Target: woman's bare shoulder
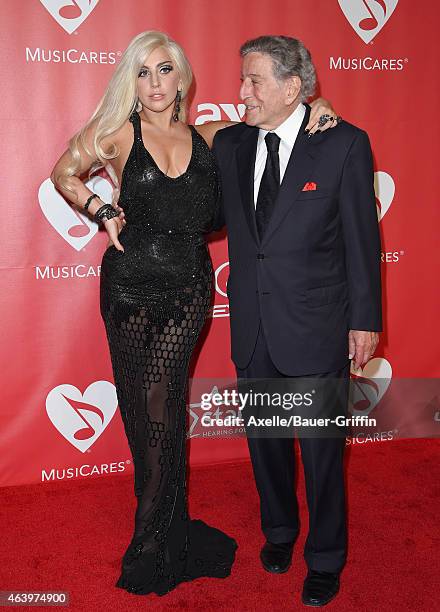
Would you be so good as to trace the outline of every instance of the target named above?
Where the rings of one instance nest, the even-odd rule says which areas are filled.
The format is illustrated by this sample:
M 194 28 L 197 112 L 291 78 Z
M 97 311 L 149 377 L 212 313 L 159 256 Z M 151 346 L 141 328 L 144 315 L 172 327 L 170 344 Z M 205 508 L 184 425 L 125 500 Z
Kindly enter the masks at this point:
M 133 128 L 128 118 L 121 127 L 107 135 L 102 139 L 102 147 L 105 149 L 110 149 L 114 146 L 117 146 L 118 148 L 123 147 L 129 143 L 133 141 Z

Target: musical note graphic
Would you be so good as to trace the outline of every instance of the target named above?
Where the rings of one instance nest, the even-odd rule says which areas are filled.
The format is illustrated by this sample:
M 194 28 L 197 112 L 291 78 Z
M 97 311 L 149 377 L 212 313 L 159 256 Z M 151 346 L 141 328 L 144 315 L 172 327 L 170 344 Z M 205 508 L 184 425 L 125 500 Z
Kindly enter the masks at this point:
M 73 0 L 73 5 L 64 6 L 60 8 L 58 12 L 61 17 L 65 19 L 75 19 L 81 16 L 83 11 L 78 4 L 77 0 Z
M 362 389 L 363 384 L 367 385 L 371 387 L 375 393 L 377 398 L 379 394 L 379 388 L 377 384 L 372 380 L 364 377 L 358 376 L 352 376 L 351 381 L 353 385 L 360 393 L 364 399 L 360 399 L 353 404 L 353 409 L 361 411 L 368 410 L 371 405 L 371 401 L 366 394 Z
M 81 413 L 80 410 L 86 410 L 94 413 L 98 415 L 102 422 L 103 425 L 104 421 L 104 413 L 95 406 L 74 400 L 63 395 L 64 398 L 85 423 L 85 427 L 80 429 L 75 432 L 74 437 L 77 440 L 85 440 L 89 439 L 95 435 L 96 431 Z
M 370 17 L 365 18 L 360 21 L 358 25 L 363 30 L 372 30 L 376 29 L 379 25 L 377 18 L 374 15 L 369 5 L 367 0 L 362 0 L 362 1 L 370 15 Z M 384 21 L 386 17 L 387 7 L 384 0 L 370 0 L 368 1 L 373 1 L 381 7 L 384 14 L 383 19 Z
M 85 236 L 91 232 L 90 228 L 84 221 L 80 216 L 73 206 L 71 208 L 80 222 L 79 224 L 73 226 L 68 230 L 68 234 L 73 237 L 81 237 Z

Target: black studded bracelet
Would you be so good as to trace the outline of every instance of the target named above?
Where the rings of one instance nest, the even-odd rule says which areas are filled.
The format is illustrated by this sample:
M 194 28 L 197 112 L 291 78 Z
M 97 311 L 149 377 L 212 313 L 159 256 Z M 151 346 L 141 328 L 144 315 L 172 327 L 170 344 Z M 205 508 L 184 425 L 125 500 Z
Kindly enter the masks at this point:
M 99 197 L 98 194 L 94 193 L 93 193 L 87 198 L 86 202 L 84 206 L 84 210 L 87 211 L 90 204 L 93 198 L 94 199 L 95 197 Z
M 94 219 L 97 223 L 101 223 L 112 218 L 119 216 L 119 213 L 109 204 L 105 204 L 99 208 L 94 215 Z

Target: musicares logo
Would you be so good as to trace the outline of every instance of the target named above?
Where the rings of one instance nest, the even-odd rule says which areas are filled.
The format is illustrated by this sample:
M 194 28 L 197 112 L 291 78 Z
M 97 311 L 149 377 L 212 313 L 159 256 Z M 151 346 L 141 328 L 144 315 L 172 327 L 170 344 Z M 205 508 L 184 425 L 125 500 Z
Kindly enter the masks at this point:
M 67 33 L 72 34 L 87 18 L 92 12 L 98 4 L 99 0 L 39 0 L 46 9 L 58 23 Z
M 50 391 L 46 400 L 46 411 L 53 425 L 63 437 L 82 453 L 86 452 L 103 432 L 114 416 L 118 403 L 116 390 L 113 384 L 104 380 L 93 382 L 83 393 L 76 387 L 69 384 L 60 385 Z
M 398 3 L 398 0 L 338 0 L 341 9 L 354 30 L 366 44 L 370 43 L 382 29 L 390 18 Z
M 376 357 L 367 362 L 363 368 L 355 369 L 351 366 L 351 380 L 349 402 L 349 409 L 352 415 L 356 416 L 359 415 L 367 416 L 373 410 L 383 397 L 389 387 L 392 377 L 392 369 L 391 365 L 387 359 Z
M 46 218 L 52 226 L 67 243 L 76 250 L 79 251 L 89 243 L 98 231 L 98 225 L 88 216 L 79 212 L 65 200 L 61 194 L 56 190 L 51 180 L 47 178 L 41 185 L 39 189 L 38 196 L 40 207 Z M 98 194 L 102 201 L 107 202 L 111 202 L 113 188 L 108 180 L 100 176 L 96 176 L 85 183 L 90 190 Z

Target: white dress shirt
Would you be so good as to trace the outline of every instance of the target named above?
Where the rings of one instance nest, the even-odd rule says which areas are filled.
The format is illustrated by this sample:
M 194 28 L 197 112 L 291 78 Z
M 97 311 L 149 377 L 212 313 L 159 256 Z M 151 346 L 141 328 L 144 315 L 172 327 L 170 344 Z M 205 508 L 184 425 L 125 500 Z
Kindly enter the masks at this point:
M 289 159 L 305 114 L 305 107 L 301 102 L 293 113 L 279 126 L 273 131 L 280 137 L 279 154 L 280 176 L 280 183 L 282 182 Z M 254 174 L 254 205 L 256 206 L 260 184 L 265 167 L 267 156 L 267 147 L 264 139 L 268 131 L 260 128 L 257 146 L 256 158 Z

